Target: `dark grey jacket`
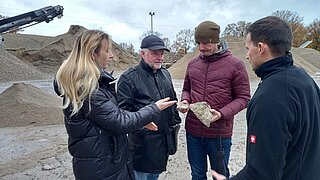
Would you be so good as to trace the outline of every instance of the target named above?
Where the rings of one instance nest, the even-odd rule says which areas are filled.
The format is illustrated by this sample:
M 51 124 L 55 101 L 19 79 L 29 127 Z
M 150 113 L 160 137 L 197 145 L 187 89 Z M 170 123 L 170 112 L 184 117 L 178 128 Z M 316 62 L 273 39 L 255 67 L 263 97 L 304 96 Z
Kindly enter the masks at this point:
M 117 94 L 119 107 L 135 112 L 146 105 L 155 101 L 169 96 L 171 100 L 177 100 L 170 75 L 167 70 L 162 68 L 153 73 L 152 69 L 142 60 L 141 60 L 140 64 L 133 68 L 131 68 L 122 74 L 118 82 Z M 180 123 L 182 123 L 175 105 L 161 111 L 161 116 L 152 120 L 158 127 L 158 131 L 150 131 L 146 129 L 141 129 L 133 133 L 130 133 L 128 137 L 130 149 L 133 154 L 133 165 L 135 170 L 143 172 L 154 173 L 158 173 L 166 170 L 168 155 L 164 138 L 167 131 L 168 126 L 173 126 Z M 142 78 L 141 73 L 145 74 L 144 78 Z M 150 88 L 151 94 L 149 92 L 147 86 Z M 140 73 L 138 72 L 140 67 Z
M 127 133 L 132 132 L 149 123 L 154 119 L 159 116 L 160 111 L 155 104 L 148 105 L 135 113 L 122 110 L 118 108 L 114 90 L 114 84 L 109 83 L 114 80 L 111 75 L 103 71 L 99 80 L 99 87 L 93 94 L 90 101 L 91 107 L 91 111 L 89 111 L 89 104 L 88 100 L 85 101 L 83 106 L 77 114 L 71 117 L 70 116 L 72 108 L 71 106 L 64 110 L 66 130 L 69 136 L 68 143 L 69 152 L 73 157 L 73 170 L 76 179 L 93 180 L 115 180 L 134 179 L 132 165 L 129 160 L 129 157 L 127 141 Z M 59 91 L 57 85 L 55 85 L 55 90 L 59 95 Z

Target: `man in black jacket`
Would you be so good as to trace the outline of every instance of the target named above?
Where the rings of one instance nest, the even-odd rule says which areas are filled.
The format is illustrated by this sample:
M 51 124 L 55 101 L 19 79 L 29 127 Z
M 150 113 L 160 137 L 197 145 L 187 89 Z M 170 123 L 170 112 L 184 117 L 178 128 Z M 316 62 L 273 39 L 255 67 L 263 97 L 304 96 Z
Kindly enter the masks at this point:
M 246 42 L 246 47 L 248 50 L 246 57 L 250 62 L 257 76 L 261 78 L 261 81 L 247 108 L 247 124 L 248 128 L 247 137 L 247 147 L 246 166 L 235 176 L 230 179 L 235 180 L 315 180 L 320 179 L 320 91 L 318 86 L 315 82 L 304 70 L 293 65 L 293 60 L 290 52 L 292 41 L 292 34 L 289 24 L 277 17 L 270 16 L 261 19 L 255 22 L 249 27 Z M 225 178 L 213 171 L 212 174 L 218 180 Z
M 124 72 L 119 78 L 117 91 L 118 105 L 122 108 L 134 112 L 148 104 L 164 97 L 170 97 L 171 100 L 177 100 L 176 95 L 169 72 L 162 67 L 164 56 L 164 51 L 169 51 L 169 49 L 165 47 L 162 39 L 154 35 L 149 35 L 142 40 L 140 53 L 141 59 L 140 64 Z M 175 105 L 161 112 L 161 115 L 159 119 L 154 119 L 154 121 L 143 128 L 135 132 L 128 135 L 130 152 L 132 152 L 132 159 L 135 172 L 135 176 L 137 180 L 157 180 L 162 171 L 166 171 L 166 167 L 169 154 L 174 152 L 169 152 L 167 138 L 170 133 L 169 131 L 181 123 L 181 120 Z

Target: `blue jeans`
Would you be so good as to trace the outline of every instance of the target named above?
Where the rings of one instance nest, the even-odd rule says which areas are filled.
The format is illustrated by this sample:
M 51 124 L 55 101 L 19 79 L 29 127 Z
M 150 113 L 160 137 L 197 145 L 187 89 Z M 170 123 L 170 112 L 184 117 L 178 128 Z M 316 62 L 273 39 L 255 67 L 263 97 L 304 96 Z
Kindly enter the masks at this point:
M 136 171 L 134 171 L 135 177 L 136 180 L 158 180 L 158 178 L 160 174 L 161 173 L 148 173 Z
M 215 157 L 217 151 L 218 143 L 218 138 L 205 138 L 192 136 L 191 134 L 187 133 L 186 134 L 187 150 L 189 163 L 191 167 L 191 170 L 192 180 L 207 180 L 207 174 L 206 174 L 208 169 L 207 160 L 207 156 L 209 156 L 210 166 L 211 169 L 216 169 Z M 229 170 L 227 166 L 228 164 L 230 153 L 231 146 L 232 142 L 231 143 L 231 138 L 222 138 L 222 145 L 224 149 L 225 154 L 224 159 L 227 169 L 227 175 L 229 178 Z

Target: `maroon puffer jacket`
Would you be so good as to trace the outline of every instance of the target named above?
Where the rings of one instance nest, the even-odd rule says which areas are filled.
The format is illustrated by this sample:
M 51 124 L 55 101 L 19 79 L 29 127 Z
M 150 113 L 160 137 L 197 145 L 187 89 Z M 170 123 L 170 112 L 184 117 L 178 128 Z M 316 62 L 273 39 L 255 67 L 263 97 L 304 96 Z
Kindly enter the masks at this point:
M 186 72 L 181 98 L 181 100 L 186 100 L 190 103 L 205 101 L 214 109 L 218 110 L 222 115 L 221 119 L 211 124 L 209 128 L 204 125 L 197 119 L 192 111 L 189 111 L 187 115 L 185 127 L 187 132 L 197 137 L 214 138 L 218 135 L 220 135 L 224 138 L 232 137 L 233 123 L 234 115 L 246 108 L 248 102 L 250 98 L 250 89 L 248 75 L 244 63 L 238 58 L 232 55 L 229 50 L 224 50 L 219 53 L 216 53 L 210 56 L 204 56 L 200 55 L 189 62 Z

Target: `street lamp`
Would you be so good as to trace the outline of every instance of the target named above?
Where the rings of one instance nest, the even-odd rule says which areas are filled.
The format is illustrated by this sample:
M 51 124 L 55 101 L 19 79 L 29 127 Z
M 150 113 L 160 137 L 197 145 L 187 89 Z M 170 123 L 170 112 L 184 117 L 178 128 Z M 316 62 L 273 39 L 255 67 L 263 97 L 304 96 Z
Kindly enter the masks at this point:
M 151 34 L 153 34 L 153 17 L 155 14 L 155 12 L 149 12 L 149 14 L 151 17 Z

